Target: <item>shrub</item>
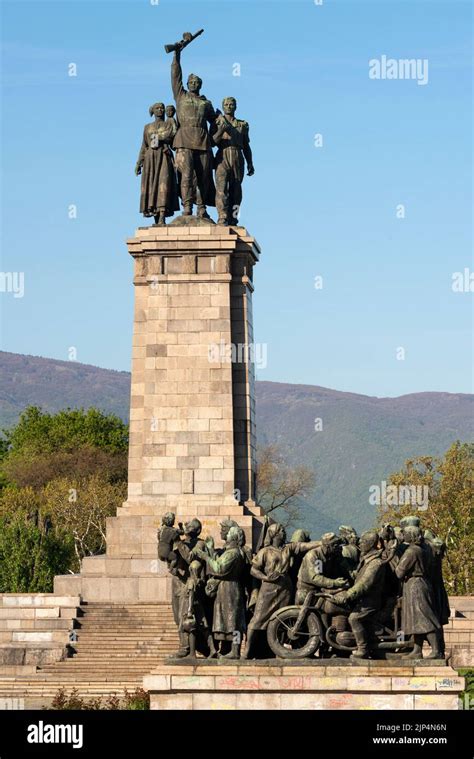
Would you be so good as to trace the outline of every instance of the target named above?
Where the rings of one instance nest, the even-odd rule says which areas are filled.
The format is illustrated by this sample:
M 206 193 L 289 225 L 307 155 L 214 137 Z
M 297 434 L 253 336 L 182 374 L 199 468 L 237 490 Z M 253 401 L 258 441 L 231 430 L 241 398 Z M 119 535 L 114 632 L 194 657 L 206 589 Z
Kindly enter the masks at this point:
M 122 699 L 114 693 L 106 697 L 96 697 L 89 699 L 84 698 L 80 696 L 77 688 L 73 688 L 70 693 L 66 692 L 65 688 L 61 688 L 56 694 L 49 708 L 51 710 L 148 710 L 150 707 L 150 700 L 148 692 L 140 688 L 130 693 L 125 688 L 123 697 Z

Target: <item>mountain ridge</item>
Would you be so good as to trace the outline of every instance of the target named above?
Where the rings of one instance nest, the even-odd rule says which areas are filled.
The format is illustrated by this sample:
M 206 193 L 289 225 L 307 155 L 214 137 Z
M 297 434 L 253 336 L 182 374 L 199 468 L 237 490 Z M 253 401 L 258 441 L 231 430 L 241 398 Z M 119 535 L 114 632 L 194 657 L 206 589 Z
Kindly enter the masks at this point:
M 302 385 L 262 380 L 256 383 L 258 445 L 278 444 L 291 465 L 304 464 L 314 470 L 317 483 L 313 495 L 301 501 L 301 523 L 309 526 L 314 534 L 335 529 L 343 522 L 352 521 L 358 530 L 370 526 L 374 518 L 374 507 L 368 504 L 369 488 L 385 479 L 404 464 L 406 459 L 424 455 L 440 456 L 456 439 L 469 440 L 473 438 L 474 394 L 427 391 L 394 397 L 377 397 L 306 384 Z M 130 373 L 74 362 L 0 351 L 0 428 L 15 424 L 22 409 L 29 405 L 40 405 L 45 411 L 54 412 L 69 406 L 73 408 L 95 406 L 106 412 L 112 412 L 128 421 L 130 385 Z

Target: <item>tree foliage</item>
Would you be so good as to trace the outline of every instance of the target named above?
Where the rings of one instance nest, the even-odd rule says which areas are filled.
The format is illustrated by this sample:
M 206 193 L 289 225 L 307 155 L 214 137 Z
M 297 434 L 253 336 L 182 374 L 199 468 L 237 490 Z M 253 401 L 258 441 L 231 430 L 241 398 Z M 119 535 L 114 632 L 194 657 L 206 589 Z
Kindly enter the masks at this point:
M 71 537 L 65 533 L 60 535 L 44 529 L 20 514 L 16 514 L 14 519 L 4 516 L 0 518 L 0 593 L 11 592 L 52 592 L 54 576 L 65 573 L 69 567 L 73 556 L 73 543 Z
M 105 414 L 96 408 L 82 409 L 66 409 L 54 414 L 50 414 L 35 406 L 29 406 L 21 415 L 17 425 L 10 430 L 4 431 L 9 453 L 13 454 L 22 453 L 35 454 L 58 451 L 71 451 L 83 446 L 102 449 L 113 453 L 126 452 L 128 445 L 128 426 L 118 417 L 113 414 Z
M 114 515 L 126 497 L 126 482 L 110 483 L 103 475 L 96 474 L 78 479 L 66 478 L 56 479 L 47 484 L 43 490 L 44 508 L 53 525 L 60 525 L 74 540 L 75 559 L 72 569 L 79 573 L 82 557 L 105 553 L 106 546 L 106 518 Z
M 110 483 L 104 475 L 97 473 L 90 476 L 79 478 L 64 477 L 55 479 L 39 490 L 29 487 L 19 488 L 12 486 L 5 488 L 0 499 L 0 518 L 32 525 L 42 531 L 53 535 L 59 540 L 67 536 L 68 545 L 74 549 L 69 554 L 68 571 L 79 572 L 82 557 L 104 553 L 106 545 L 106 518 L 114 515 L 126 496 L 126 483 Z
M 128 427 L 114 414 L 104 414 L 97 409 L 60 411 L 56 414 L 43 413 L 38 407 L 31 406 L 24 411 L 15 427 L 5 432 L 0 447 L 0 555 L 2 592 L 51 590 L 54 574 L 79 571 L 82 557 L 103 553 L 105 549 L 106 518 L 115 514 L 125 497 L 127 473 Z
M 421 520 L 422 527 L 430 529 L 446 543 L 445 580 L 449 594 L 472 594 L 474 590 L 474 579 L 472 559 L 474 547 L 474 535 L 472 519 L 472 509 L 474 501 L 474 445 L 457 441 L 448 450 L 442 459 L 425 456 L 406 461 L 404 468 L 390 476 L 389 481 L 391 485 L 408 487 L 426 485 L 428 489 L 428 506 L 426 510 L 420 510 L 415 506 L 407 504 L 401 506 L 381 507 L 379 517 L 381 523 L 388 522 L 397 524 L 402 517 L 412 514 L 417 514 Z
M 263 448 L 259 454 L 257 472 L 257 502 L 264 510 L 267 515 L 278 510 L 278 519 L 287 527 L 296 522 L 299 516 L 300 511 L 298 499 L 307 496 L 314 486 L 315 482 L 314 473 L 307 466 L 290 467 L 285 461 L 281 451 L 277 446 L 272 445 Z
M 39 489 L 55 478 L 70 476 L 80 478 L 101 472 L 112 482 L 127 481 L 128 427 L 114 414 L 105 414 L 91 407 L 88 411 L 67 409 L 56 414 L 43 413 L 38 407 L 30 406 L 23 412 L 17 425 L 10 430 L 4 431 L 1 468 L 4 483 L 13 483 L 20 487 L 30 486 Z

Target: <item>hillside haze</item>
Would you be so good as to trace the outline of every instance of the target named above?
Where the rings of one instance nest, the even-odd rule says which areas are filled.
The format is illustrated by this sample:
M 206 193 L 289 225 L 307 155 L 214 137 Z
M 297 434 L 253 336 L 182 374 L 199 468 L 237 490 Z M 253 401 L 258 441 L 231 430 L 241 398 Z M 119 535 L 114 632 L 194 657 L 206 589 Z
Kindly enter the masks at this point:
M 377 398 L 314 386 L 260 381 L 256 383 L 258 441 L 260 445 L 279 444 L 289 464 L 306 464 L 316 472 L 316 487 L 313 494 L 301 503 L 301 524 L 309 527 L 314 537 L 343 523 L 352 523 L 360 531 L 373 523 L 374 507 L 369 504 L 369 488 L 382 482 L 403 465 L 406 459 L 422 455 L 442 455 L 454 440 L 473 440 L 473 395 L 430 392 L 407 395 L 395 398 Z M 67 407 L 73 408 L 94 406 L 128 420 L 130 383 L 130 374 L 72 362 L 0 352 L 0 427 L 13 425 L 27 405 L 39 405 L 44 411 L 54 412 Z

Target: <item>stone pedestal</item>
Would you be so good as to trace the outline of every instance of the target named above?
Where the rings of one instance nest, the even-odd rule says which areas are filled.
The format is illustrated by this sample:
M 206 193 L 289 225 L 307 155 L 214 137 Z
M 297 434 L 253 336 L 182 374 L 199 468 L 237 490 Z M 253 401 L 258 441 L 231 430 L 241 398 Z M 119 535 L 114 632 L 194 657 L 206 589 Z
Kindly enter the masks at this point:
M 459 709 L 458 693 L 464 689 L 464 679 L 442 661 L 434 662 L 372 661 L 357 663 L 339 659 L 310 660 L 292 663 L 279 659 L 263 661 L 251 661 L 228 664 L 202 660 L 194 666 L 173 663 L 157 666 L 143 681 L 144 688 L 150 692 L 151 709 L 168 710 L 233 709 L 304 710 L 347 709 L 422 710 L 429 709 L 450 710 Z
M 127 246 L 134 260 L 135 302 L 132 365 L 128 499 L 116 516 L 107 520 L 107 555 L 83 559 L 81 576 L 55 578 L 55 592 L 79 593 L 85 600 L 118 602 L 170 600 L 170 584 L 165 565 L 157 560 L 156 532 L 164 512 L 175 511 L 177 522 L 197 517 L 203 522 L 203 533 L 218 537 L 220 520 L 231 516 L 245 529 L 248 543 L 254 545 L 260 531 L 262 511 L 255 503 L 256 448 L 252 310 L 253 268 L 259 257 L 259 246 L 244 228 L 201 224 L 195 226 L 140 227 Z

